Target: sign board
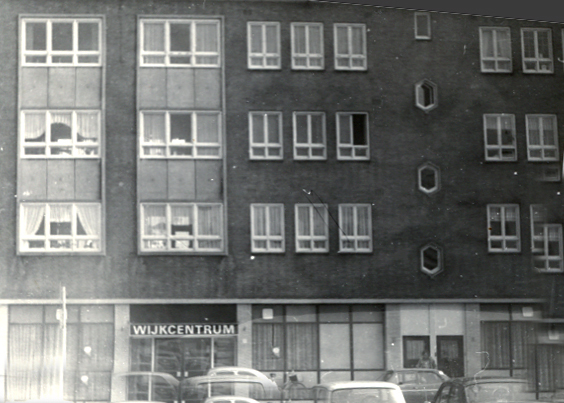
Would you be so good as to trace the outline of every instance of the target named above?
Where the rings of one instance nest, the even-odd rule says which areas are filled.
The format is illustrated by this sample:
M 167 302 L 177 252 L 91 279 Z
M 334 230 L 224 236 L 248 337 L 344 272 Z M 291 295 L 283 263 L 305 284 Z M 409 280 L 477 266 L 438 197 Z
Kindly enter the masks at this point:
M 199 335 L 203 336 L 226 335 L 237 335 L 237 324 L 184 324 L 172 323 L 174 324 L 130 324 L 130 336 L 184 336 Z

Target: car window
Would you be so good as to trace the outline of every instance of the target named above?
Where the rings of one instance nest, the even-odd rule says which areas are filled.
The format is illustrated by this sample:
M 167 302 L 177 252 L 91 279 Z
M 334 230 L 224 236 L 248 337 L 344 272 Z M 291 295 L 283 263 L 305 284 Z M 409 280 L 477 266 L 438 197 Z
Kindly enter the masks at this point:
M 419 375 L 419 383 L 424 384 L 438 384 L 442 383 L 442 381 L 441 377 L 437 374 L 433 372 L 427 371 L 429 372 L 421 372 Z
M 400 373 L 400 380 L 401 384 L 416 384 L 417 382 L 417 374 L 414 372 L 402 372 L 404 373 Z
M 450 385 L 446 385 L 440 389 L 437 395 L 437 397 L 434 403 L 446 403 L 448 402 L 448 398 L 451 387 Z

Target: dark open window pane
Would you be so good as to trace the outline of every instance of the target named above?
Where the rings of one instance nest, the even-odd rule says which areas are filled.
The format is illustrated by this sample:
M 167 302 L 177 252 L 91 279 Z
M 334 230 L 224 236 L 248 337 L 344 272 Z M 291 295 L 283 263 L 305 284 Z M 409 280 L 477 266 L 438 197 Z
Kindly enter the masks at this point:
M 186 142 L 191 142 L 191 136 L 192 138 L 191 129 L 191 114 L 170 114 L 171 136 L 171 140 L 183 140 Z
M 360 114 L 352 114 L 353 124 L 353 145 L 367 145 L 366 124 L 366 115 Z
M 72 51 L 72 31 L 73 33 L 72 23 L 68 22 L 63 23 L 52 23 L 52 49 L 55 51 Z
M 190 34 L 190 25 L 188 24 L 170 23 L 170 51 L 183 51 L 187 52 L 190 51 L 190 45 L 191 41 Z

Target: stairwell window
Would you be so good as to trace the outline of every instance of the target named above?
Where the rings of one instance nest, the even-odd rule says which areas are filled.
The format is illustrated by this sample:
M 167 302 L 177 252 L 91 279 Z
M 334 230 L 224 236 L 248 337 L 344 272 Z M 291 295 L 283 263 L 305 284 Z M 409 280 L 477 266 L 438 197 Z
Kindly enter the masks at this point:
M 251 204 L 251 251 L 254 253 L 281 253 L 285 251 L 284 232 L 284 204 Z
M 295 209 L 296 247 L 296 252 L 317 253 L 329 252 L 329 247 L 328 240 L 329 236 L 328 231 L 328 212 L 327 205 L 323 204 L 296 204 Z
M 557 130 L 557 121 L 555 115 L 526 115 L 527 140 L 528 150 L 528 161 L 559 161 L 559 150 Z
M 280 41 L 280 24 L 277 22 L 248 22 L 247 26 L 248 54 L 248 69 L 281 69 Z
M 522 42 L 523 68 L 523 73 L 529 73 L 548 74 L 553 73 L 554 69 L 553 62 L 552 37 L 552 32 L 550 29 L 538 28 L 521 28 Z
M 368 118 L 368 113 L 359 113 L 339 112 L 336 115 L 337 131 L 337 148 L 338 160 L 369 160 L 370 156 L 369 149 Z
M 306 70 L 320 70 L 324 68 L 323 30 L 323 24 L 319 23 L 291 23 L 292 47 L 292 68 Z
M 487 73 L 508 73 L 512 72 L 512 62 L 511 47 L 510 28 L 506 27 L 480 27 L 480 45 L 481 67 L 481 71 Z
M 488 226 L 488 252 L 500 252 L 505 253 L 520 252 L 521 248 L 520 241 L 519 205 L 515 204 L 492 204 L 487 206 Z
M 364 24 L 340 24 L 334 24 L 334 33 L 335 65 L 335 70 L 367 70 L 366 28 Z
M 371 213 L 371 204 L 339 204 L 339 241 L 340 247 L 339 252 L 366 253 L 372 252 L 372 236 Z
M 562 224 L 544 224 L 542 227 L 542 246 L 533 256 L 533 262 L 535 269 L 541 272 L 555 272 L 559 273 L 564 271 L 563 258 L 563 247 Z
M 486 161 L 517 161 L 517 156 L 515 125 L 515 117 L 511 114 L 485 114 L 483 117 L 484 131 L 485 157 Z

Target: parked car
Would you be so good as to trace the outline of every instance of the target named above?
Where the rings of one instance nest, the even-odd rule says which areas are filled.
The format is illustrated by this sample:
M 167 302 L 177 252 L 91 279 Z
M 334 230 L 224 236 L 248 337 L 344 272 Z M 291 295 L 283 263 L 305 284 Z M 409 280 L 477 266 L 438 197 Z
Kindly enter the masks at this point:
M 208 398 L 216 396 L 237 396 L 249 398 L 262 401 L 267 400 L 280 400 L 280 392 L 276 384 L 269 379 L 262 379 L 256 376 L 236 375 L 206 375 L 184 379 L 181 384 L 181 400 L 187 403 L 202 403 Z
M 382 381 L 391 382 L 398 385 L 402 391 L 407 403 L 423 403 L 432 400 L 435 394 L 443 382 L 450 378 L 441 371 L 434 369 L 403 369 L 399 370 L 391 370 L 386 372 L 380 379 Z
M 482 378 L 469 377 L 465 378 L 453 378 L 443 383 L 437 392 L 432 403 L 503 403 L 528 402 L 536 400 L 535 393 L 528 391 L 528 385 L 526 380 L 513 378 Z
M 160 372 L 155 372 L 136 371 L 132 372 L 120 373 L 114 375 L 114 381 L 124 380 L 126 383 L 127 390 L 125 398 L 118 401 L 124 403 L 170 403 L 178 401 L 180 383 L 175 377 L 168 373 Z
M 404 397 L 398 385 L 389 382 L 369 381 L 342 381 L 338 382 L 333 382 L 316 385 L 313 389 L 314 403 L 405 403 Z
M 258 401 L 251 398 L 249 398 L 238 396 L 214 396 L 206 399 L 204 403 L 259 403 Z
M 240 376 L 253 376 L 258 378 L 262 380 L 266 383 L 271 383 L 276 386 L 276 384 L 273 380 L 263 373 L 257 370 L 251 368 L 232 366 L 225 366 L 221 367 L 217 367 L 209 369 L 207 373 L 208 376 L 223 376 L 227 375 Z

